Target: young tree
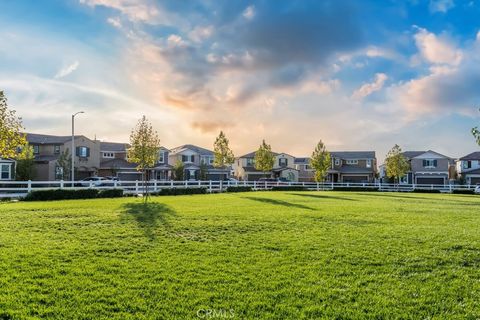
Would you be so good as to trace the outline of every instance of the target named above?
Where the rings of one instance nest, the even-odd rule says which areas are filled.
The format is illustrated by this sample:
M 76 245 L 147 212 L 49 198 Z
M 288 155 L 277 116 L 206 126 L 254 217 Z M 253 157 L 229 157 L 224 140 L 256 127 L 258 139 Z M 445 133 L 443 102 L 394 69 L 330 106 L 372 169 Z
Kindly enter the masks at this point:
M 17 117 L 15 110 L 8 110 L 7 99 L 3 91 L 0 91 L 0 158 L 15 158 L 17 154 L 17 148 L 26 144 L 25 136 L 22 132 L 23 128 L 21 118 Z
M 65 149 L 65 150 L 60 153 L 59 157 L 56 162 L 56 166 L 60 171 L 59 175 L 62 180 L 68 180 L 70 179 L 71 167 L 71 161 L 72 161 L 70 153 L 68 148 Z
M 410 167 L 408 160 L 402 153 L 401 148 L 396 144 L 388 153 L 386 157 L 385 162 L 386 173 L 389 178 L 394 178 L 398 183 L 401 177 L 403 176 L 409 171 Z
M 148 173 L 148 169 L 154 167 L 157 162 L 159 157 L 160 141 L 157 133 L 144 115 L 138 122 L 136 126 L 132 131 L 130 137 L 130 147 L 128 150 L 128 161 L 137 165 L 136 170 L 142 172 L 143 182 L 144 186 L 143 191 L 143 197 L 145 204 L 148 200 L 149 194 L 149 190 L 147 182 L 149 178 Z
M 477 144 L 480 145 L 480 131 L 479 127 L 473 127 L 471 131 L 476 140 Z
M 16 179 L 20 181 L 25 181 L 33 179 L 35 174 L 34 167 L 34 154 L 33 147 L 26 143 L 21 149 L 16 158 L 17 161 L 16 166 Z
M 179 160 L 174 164 L 173 172 L 174 178 L 174 180 L 179 181 L 183 181 L 184 179 L 184 171 L 185 167 L 183 162 Z
M 233 164 L 235 159 L 232 151 L 229 147 L 229 141 L 226 137 L 222 130 L 219 135 L 216 139 L 214 145 L 214 161 L 213 165 L 217 168 L 222 168 L 226 166 Z
M 204 181 L 208 179 L 207 178 L 208 168 L 206 163 L 202 162 L 200 165 L 199 170 L 199 180 L 200 180 Z
M 266 177 L 266 172 L 268 172 L 272 170 L 274 165 L 274 156 L 271 150 L 271 146 L 267 144 L 266 143 L 263 139 L 262 143 L 257 151 L 256 151 L 254 160 L 255 162 L 255 168 L 265 173 L 264 174 Z
M 310 165 L 315 171 L 315 182 L 322 182 L 325 180 L 328 170 L 331 166 L 331 156 L 323 142 L 320 140 L 312 154 L 310 161 Z

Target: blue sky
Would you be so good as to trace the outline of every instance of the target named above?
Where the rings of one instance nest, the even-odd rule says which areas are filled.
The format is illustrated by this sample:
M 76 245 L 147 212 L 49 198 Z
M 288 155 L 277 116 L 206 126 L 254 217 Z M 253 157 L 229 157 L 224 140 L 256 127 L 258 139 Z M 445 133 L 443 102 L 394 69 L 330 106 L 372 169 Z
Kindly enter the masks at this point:
M 81 109 L 87 113 L 78 117 L 77 132 L 104 140 L 127 141 L 131 129 L 143 113 L 151 120 L 167 148 L 188 142 L 210 148 L 219 130 L 225 130 L 237 155 L 256 149 L 263 138 L 277 151 L 302 156 L 310 154 L 318 140 L 322 139 L 331 150 L 377 150 L 380 159 L 396 142 L 405 150 L 432 149 L 456 158 L 478 149 L 468 130 L 480 122 L 480 21 L 480 0 L 354 1 L 251 1 L 59 0 L 3 0 L 0 5 L 0 89 L 6 92 L 10 104 L 23 118 L 27 132 L 69 134 L 70 114 Z

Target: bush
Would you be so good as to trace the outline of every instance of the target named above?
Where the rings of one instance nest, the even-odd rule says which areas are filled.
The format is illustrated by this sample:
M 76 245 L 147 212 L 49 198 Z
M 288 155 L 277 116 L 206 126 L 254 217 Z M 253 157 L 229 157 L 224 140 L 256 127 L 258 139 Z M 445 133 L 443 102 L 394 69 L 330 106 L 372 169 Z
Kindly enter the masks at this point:
M 412 191 L 412 192 L 419 193 L 440 193 L 440 190 L 436 189 L 419 189 L 417 188 Z
M 227 187 L 226 192 L 248 192 L 252 191 L 252 187 L 246 186 L 229 186 L 231 187 Z
M 348 191 L 367 192 L 374 192 L 379 191 L 379 188 L 375 187 L 371 188 L 365 187 L 334 187 L 334 190 L 337 191 Z
M 82 189 L 78 190 L 62 189 L 52 189 L 48 190 L 42 190 L 32 191 L 28 193 L 24 200 L 27 201 L 48 201 L 55 200 L 78 199 L 87 199 L 96 198 L 99 192 L 95 189 Z
M 207 188 L 201 187 L 199 188 L 166 188 L 162 189 L 158 192 L 155 192 L 151 194 L 153 195 L 157 195 L 161 196 L 170 195 L 185 195 L 202 194 L 206 194 L 207 192 Z
M 472 190 L 465 189 L 461 189 L 459 190 L 453 190 L 452 193 L 455 194 L 468 194 L 472 195 L 476 193 Z
M 273 191 L 308 191 L 308 189 L 306 187 L 302 186 L 274 186 L 270 189 Z
M 97 196 L 99 198 L 114 198 L 123 197 L 124 194 L 122 189 L 107 189 L 103 190 L 100 190 Z

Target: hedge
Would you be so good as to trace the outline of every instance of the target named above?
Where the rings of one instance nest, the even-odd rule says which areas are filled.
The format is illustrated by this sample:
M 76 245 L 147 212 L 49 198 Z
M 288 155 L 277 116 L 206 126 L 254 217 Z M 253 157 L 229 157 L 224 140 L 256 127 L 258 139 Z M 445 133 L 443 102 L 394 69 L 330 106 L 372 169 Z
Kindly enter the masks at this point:
M 441 193 L 440 190 L 434 189 L 415 189 L 411 192 L 420 193 Z
M 231 186 L 226 188 L 226 192 L 248 192 L 252 191 L 252 187 L 246 186 Z
M 29 192 L 24 199 L 26 201 L 45 201 L 58 200 L 81 199 L 107 198 L 123 197 L 123 190 L 119 189 L 100 190 L 94 189 L 80 189 L 76 190 L 66 189 L 51 189 L 49 190 L 38 190 Z
M 379 188 L 375 187 L 371 188 L 365 187 L 334 187 L 333 191 L 349 191 L 368 192 L 374 192 L 379 191 Z
M 166 195 L 185 195 L 202 194 L 206 194 L 207 192 L 207 188 L 201 187 L 197 188 L 169 188 L 161 189 L 160 191 L 151 193 L 151 195 L 165 196 Z
M 307 191 L 309 190 L 305 187 L 301 186 L 273 186 L 271 189 L 271 191 Z
M 452 190 L 452 193 L 455 194 L 471 194 L 471 195 L 475 194 L 474 190 L 471 190 L 465 189 L 463 190 Z

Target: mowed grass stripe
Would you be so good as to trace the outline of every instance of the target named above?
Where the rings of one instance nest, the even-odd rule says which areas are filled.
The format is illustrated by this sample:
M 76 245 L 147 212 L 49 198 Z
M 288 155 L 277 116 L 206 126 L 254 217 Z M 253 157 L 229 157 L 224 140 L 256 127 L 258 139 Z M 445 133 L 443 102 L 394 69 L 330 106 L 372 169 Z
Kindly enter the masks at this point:
M 134 198 L 0 204 L 0 318 L 26 319 L 31 318 L 72 319 L 196 319 L 198 309 L 231 311 L 240 319 L 393 318 L 480 318 L 480 197 L 459 195 L 331 192 L 251 192 L 246 193 L 164 197 L 154 197 L 147 207 Z

